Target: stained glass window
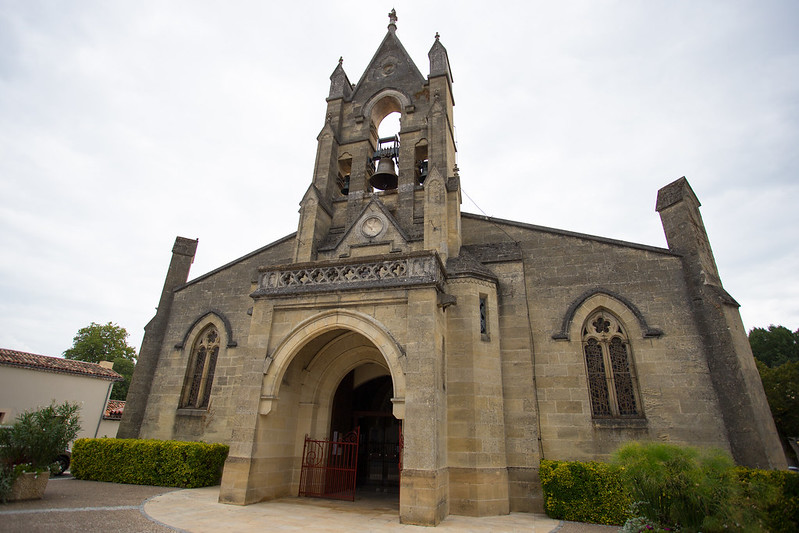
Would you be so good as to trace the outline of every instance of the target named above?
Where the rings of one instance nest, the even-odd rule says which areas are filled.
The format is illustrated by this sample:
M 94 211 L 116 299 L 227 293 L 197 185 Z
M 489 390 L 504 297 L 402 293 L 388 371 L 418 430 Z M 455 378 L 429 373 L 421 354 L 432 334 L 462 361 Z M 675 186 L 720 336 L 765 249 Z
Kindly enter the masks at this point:
M 220 347 L 220 339 L 216 328 L 212 325 L 203 330 L 195 342 L 190 359 L 189 367 L 187 371 L 187 380 L 181 404 L 181 408 L 189 408 L 202 409 L 207 408 L 214 376 L 215 368 Z
M 593 314 L 587 319 L 583 328 L 583 350 L 585 358 L 592 412 L 594 418 L 625 417 L 640 417 L 641 413 L 637 396 L 637 385 L 630 359 L 629 346 L 626 335 L 619 321 L 611 314 L 603 310 Z

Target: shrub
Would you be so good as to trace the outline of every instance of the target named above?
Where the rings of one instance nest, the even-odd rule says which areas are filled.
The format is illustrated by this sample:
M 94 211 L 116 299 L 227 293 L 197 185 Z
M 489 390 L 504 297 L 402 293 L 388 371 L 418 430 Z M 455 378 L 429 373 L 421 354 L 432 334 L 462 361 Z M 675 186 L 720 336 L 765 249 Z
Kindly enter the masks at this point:
M 718 450 L 702 450 L 663 444 L 631 444 L 620 448 L 613 464 L 541 460 L 539 473 L 544 493 L 546 514 L 553 518 L 616 525 L 624 523 L 623 533 L 656 533 L 679 530 L 687 532 L 700 530 L 707 533 L 719 531 L 766 531 L 781 533 L 799 531 L 799 473 L 734 467 L 726 454 Z
M 742 487 L 735 473 L 733 460 L 724 452 L 716 449 L 703 450 L 661 443 L 642 443 L 634 442 L 623 446 L 614 454 L 614 461 L 620 468 L 623 482 L 635 502 L 635 511 L 650 522 L 652 526 L 672 529 L 677 528 L 686 532 L 754 531 L 760 530 L 757 509 L 752 507 L 747 508 Z
M 16 418 L 14 424 L 0 431 L 0 458 L 6 465 L 30 464 L 35 469 L 47 469 L 57 456 L 67 448 L 69 442 L 74 440 L 80 430 L 79 415 L 80 405 L 65 402 L 59 405 L 53 403 L 48 407 L 24 412 Z
M 744 504 L 755 512 L 762 516 L 765 530 L 777 533 L 787 533 L 799 531 L 799 474 L 787 471 L 763 470 L 738 467 L 736 473 L 744 491 Z
M 14 468 L 0 462 L 0 502 L 5 503 L 8 497 L 11 492 L 14 479 Z
M 102 438 L 104 439 L 80 439 L 75 442 L 72 452 L 71 472 L 75 478 L 89 480 L 133 484 L 192 488 L 214 485 L 219 482 L 223 465 L 229 449 L 228 445 L 193 442 Z
M 559 461 L 541 460 L 539 472 L 544 494 L 546 512 L 548 516 L 559 519 L 582 522 L 588 522 L 611 525 L 621 525 L 631 516 L 628 512 L 631 500 L 624 488 L 618 470 L 609 464 L 596 462 Z
M 0 500 L 5 501 L 17 476 L 23 472 L 42 472 L 47 471 L 58 455 L 64 451 L 80 430 L 79 415 L 80 405 L 67 403 L 57 405 L 53 402 L 50 406 L 36 410 L 30 410 L 19 415 L 11 426 L 3 427 L 0 431 Z

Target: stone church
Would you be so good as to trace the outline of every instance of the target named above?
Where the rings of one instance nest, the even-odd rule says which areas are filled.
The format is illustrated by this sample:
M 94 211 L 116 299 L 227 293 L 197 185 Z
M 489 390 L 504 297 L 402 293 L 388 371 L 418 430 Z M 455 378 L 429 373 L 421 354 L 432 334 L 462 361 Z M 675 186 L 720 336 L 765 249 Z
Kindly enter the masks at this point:
M 195 440 L 230 444 L 218 500 L 240 505 L 309 492 L 305 482 L 315 475 L 322 496 L 354 490 L 379 492 L 398 499 L 401 522 L 436 526 L 447 514 L 486 515 L 540 511 L 542 503 L 537 471 L 540 459 L 604 460 L 626 440 L 649 440 L 724 448 L 742 465 L 783 469 L 786 464 L 735 300 L 723 288 L 699 210 L 700 203 L 684 177 L 658 190 L 656 204 L 667 239 L 667 249 L 461 212 L 461 191 L 453 132 L 453 78 L 447 52 L 437 34 L 429 52 L 429 72 L 423 75 L 396 36 L 396 16 L 392 10 L 387 33 L 357 84 L 351 83 L 340 62 L 331 75 L 313 177 L 301 201 L 297 232 L 187 282 L 198 241 L 177 237 L 156 315 L 147 326 L 118 437 Z M 358 444 L 351 460 L 353 471 L 339 480 L 333 464 L 352 441 Z M 402 115 L 397 136 L 379 138 L 378 124 L 393 111 Z M 326 443 L 325 452 L 309 452 L 314 443 Z M 312 472 L 311 455 L 323 469 Z

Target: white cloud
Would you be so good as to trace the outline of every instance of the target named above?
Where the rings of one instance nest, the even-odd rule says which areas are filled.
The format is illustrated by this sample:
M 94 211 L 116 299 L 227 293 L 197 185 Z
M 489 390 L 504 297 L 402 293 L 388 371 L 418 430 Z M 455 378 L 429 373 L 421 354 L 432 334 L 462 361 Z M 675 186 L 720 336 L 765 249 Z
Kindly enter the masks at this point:
M 175 235 L 201 239 L 192 276 L 207 272 L 296 229 L 298 203 L 312 176 L 317 134 L 323 125 L 329 76 L 341 54 L 351 82 L 356 82 L 385 34 L 388 9 L 367 1 L 316 5 L 197 1 L 158 3 L 0 1 L 0 246 L 0 346 L 56 356 L 69 347 L 76 331 L 90 322 L 114 321 L 127 328 L 136 346 L 156 306 Z M 551 2 L 443 3 L 397 1 L 399 37 L 423 73 L 428 72 L 427 53 L 438 30 L 453 67 L 460 170 L 464 189 L 489 215 L 660 246 L 666 245 L 654 206 L 657 189 L 685 174 L 697 193 L 726 288 L 741 302 L 746 327 L 779 324 L 799 328 L 797 264 L 797 146 L 799 142 L 799 38 L 793 27 L 799 11 L 793 2 Z M 466 198 L 463 209 L 477 213 Z

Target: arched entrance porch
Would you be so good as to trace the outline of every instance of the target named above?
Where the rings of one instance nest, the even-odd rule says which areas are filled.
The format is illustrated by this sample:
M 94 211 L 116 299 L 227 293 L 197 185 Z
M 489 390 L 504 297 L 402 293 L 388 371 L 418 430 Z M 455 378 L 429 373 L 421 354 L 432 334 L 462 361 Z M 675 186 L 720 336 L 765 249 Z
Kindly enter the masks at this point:
M 245 504 L 298 494 L 305 435 L 318 439 L 329 439 L 333 426 L 333 416 L 336 392 L 351 373 L 354 389 L 376 378 L 390 384 L 380 405 L 381 416 L 399 420 L 404 417 L 405 382 L 404 364 L 405 354 L 384 326 L 369 315 L 349 310 L 333 310 L 320 313 L 299 322 L 265 357 L 257 411 L 250 431 L 244 424 L 239 431 L 234 430 L 234 440 L 223 477 L 220 502 Z M 360 401 L 348 407 L 350 417 L 368 410 Z M 388 427 L 388 437 L 390 441 L 393 429 Z M 251 444 L 247 445 L 247 433 L 251 435 Z M 242 439 L 240 445 L 235 442 L 237 436 Z M 361 396 L 365 393 L 352 390 Z M 376 425 L 367 421 L 372 428 Z

